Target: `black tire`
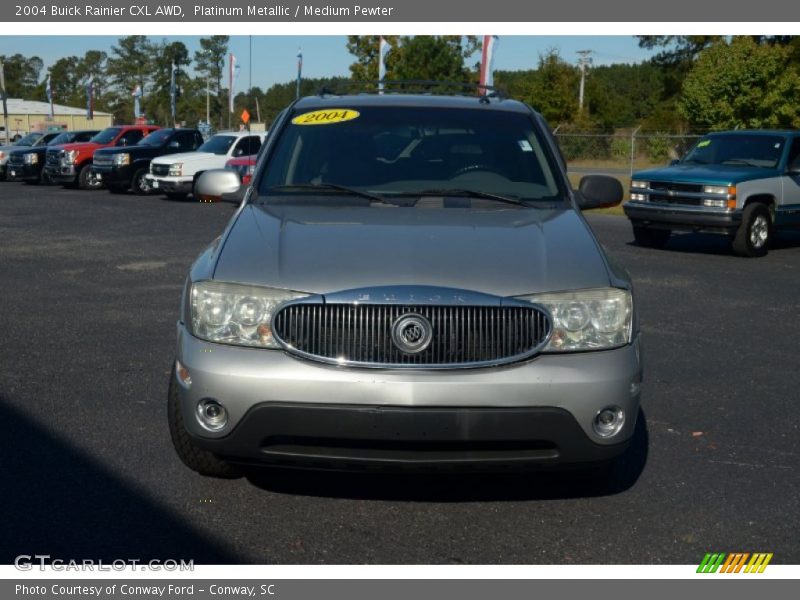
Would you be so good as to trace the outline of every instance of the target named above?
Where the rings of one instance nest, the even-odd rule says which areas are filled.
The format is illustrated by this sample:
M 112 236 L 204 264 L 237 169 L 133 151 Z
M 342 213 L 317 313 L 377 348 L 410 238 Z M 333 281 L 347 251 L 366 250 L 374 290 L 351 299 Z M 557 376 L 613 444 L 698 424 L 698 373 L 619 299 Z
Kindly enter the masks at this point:
M 741 224 L 737 230 L 732 243 L 733 250 L 737 255 L 745 257 L 762 257 L 767 254 L 774 232 L 774 228 L 770 211 L 766 205 L 761 203 L 753 203 L 744 208 Z
M 96 190 L 102 188 L 102 183 L 97 182 L 91 175 L 91 165 L 87 164 L 80 169 L 78 177 L 78 188 L 85 190 Z
M 142 168 L 136 171 L 133 176 L 131 182 L 131 188 L 134 193 L 138 195 L 147 195 L 153 190 L 146 177 L 148 173 L 148 169 Z
M 223 461 L 212 453 L 196 446 L 187 432 L 185 427 L 178 397 L 178 384 L 175 374 L 175 369 L 173 364 L 172 374 L 170 379 L 168 397 L 168 421 L 172 442 L 178 456 L 185 465 L 201 475 L 219 478 L 232 479 L 241 477 L 241 472 L 231 465 Z
M 165 192 L 165 195 L 168 199 L 176 201 L 182 201 L 186 199 L 187 195 L 186 193 Z
M 667 229 L 654 229 L 633 225 L 633 233 L 636 244 L 640 246 L 654 248 L 663 248 L 668 242 L 671 235 L 671 231 Z

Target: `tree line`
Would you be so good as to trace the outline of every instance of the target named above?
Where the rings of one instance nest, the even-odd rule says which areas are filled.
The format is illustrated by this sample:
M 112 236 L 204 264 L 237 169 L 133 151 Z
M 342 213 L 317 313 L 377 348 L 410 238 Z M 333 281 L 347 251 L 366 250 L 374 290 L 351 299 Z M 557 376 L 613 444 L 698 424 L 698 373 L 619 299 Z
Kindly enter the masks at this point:
M 642 131 L 703 132 L 716 129 L 799 127 L 800 119 L 800 41 L 793 36 L 638 36 L 639 46 L 656 52 L 650 60 L 638 63 L 593 66 L 586 71 L 584 106 L 580 111 L 577 98 L 581 74 L 577 65 L 552 48 L 532 60 L 531 69 L 495 72 L 495 84 L 510 96 L 530 104 L 562 131 L 610 132 L 640 127 Z M 212 36 L 200 39 L 200 49 L 191 54 L 181 41 L 154 40 L 145 36 L 121 37 L 109 52 L 91 49 L 82 56 L 61 57 L 45 73 L 42 59 L 18 54 L 0 57 L 4 65 L 7 96 L 44 100 L 46 78 L 49 73 L 55 103 L 85 107 L 88 78 L 93 78 L 95 109 L 113 113 L 119 122 L 131 121 L 133 113 L 133 90 L 136 85 L 144 86 L 143 108 L 148 119 L 161 124 L 170 123 L 171 64 L 177 65 L 177 119 L 191 125 L 205 119 L 208 89 L 212 125 L 224 129 L 228 124 L 228 94 L 226 76 L 229 36 Z M 480 39 L 475 36 L 384 36 L 392 48 L 386 59 L 387 80 L 478 81 Z M 272 84 L 267 90 L 256 87 L 236 94 L 233 125 L 244 107 L 254 118 L 268 123 L 296 97 L 295 81 Z M 346 45 L 354 60 L 350 67 L 350 81 L 377 81 L 380 36 L 347 36 Z M 348 83 L 347 77 L 301 80 L 301 95 L 313 94 L 323 86 L 340 88 Z

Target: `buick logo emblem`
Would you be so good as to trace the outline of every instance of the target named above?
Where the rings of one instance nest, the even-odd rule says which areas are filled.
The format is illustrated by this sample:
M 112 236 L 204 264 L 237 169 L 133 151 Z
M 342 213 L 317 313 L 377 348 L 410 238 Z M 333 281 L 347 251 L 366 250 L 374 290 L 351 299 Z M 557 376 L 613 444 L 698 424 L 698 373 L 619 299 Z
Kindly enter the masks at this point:
M 433 331 L 430 322 L 423 316 L 416 314 L 405 314 L 396 320 L 392 327 L 392 339 L 395 346 L 401 351 L 407 354 L 415 354 L 424 351 L 431 343 Z

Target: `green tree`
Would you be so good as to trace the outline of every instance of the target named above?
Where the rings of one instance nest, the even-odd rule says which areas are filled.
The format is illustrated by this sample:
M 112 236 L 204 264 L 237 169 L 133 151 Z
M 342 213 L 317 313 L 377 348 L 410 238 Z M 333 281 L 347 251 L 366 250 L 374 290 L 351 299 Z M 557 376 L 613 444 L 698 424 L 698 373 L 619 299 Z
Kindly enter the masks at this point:
M 152 45 L 152 57 L 153 71 L 151 89 L 148 99 L 147 106 L 148 113 L 156 123 L 173 125 L 171 115 L 171 89 L 172 65 L 176 65 L 176 86 L 183 91 L 187 80 L 186 68 L 189 64 L 189 51 L 181 41 L 168 43 L 165 39 Z M 178 120 L 185 119 L 187 106 L 184 100 L 184 93 L 181 94 L 176 103 L 176 116 Z
M 222 86 L 222 79 L 228 52 L 229 36 L 219 35 L 200 39 L 201 50 L 195 52 L 195 68 L 202 78 L 210 80 L 214 85 L 213 89 L 216 95 L 212 108 L 213 112 L 219 113 L 219 127 L 224 128 L 224 116 L 227 112 L 227 102 L 223 95 L 226 91 Z
M 28 57 L 18 53 L 10 56 L 0 55 L 0 62 L 3 62 L 7 97 L 32 98 L 39 87 L 39 79 L 43 66 L 43 61 L 38 56 Z
M 147 101 L 153 68 L 152 61 L 153 52 L 149 39 L 145 36 L 129 36 L 119 39 L 117 45 L 112 47 L 111 56 L 107 60 L 106 73 L 111 89 L 109 96 L 109 105 L 118 118 L 127 121 L 132 119 L 134 102 L 132 93 L 136 85 L 141 85 L 144 95 L 142 102 L 143 106 Z
M 520 99 L 531 105 L 534 109 L 541 113 L 553 126 L 574 120 L 578 111 L 578 93 L 580 76 L 578 69 L 562 59 L 557 50 L 551 49 L 544 54 L 540 55 L 537 69 L 529 80 L 524 85 L 520 86 Z
M 714 45 L 701 53 L 695 65 L 684 81 L 682 94 L 678 106 L 680 113 L 698 130 L 730 129 L 738 127 L 800 127 L 800 77 L 795 66 L 789 63 L 789 49 L 780 45 L 758 44 L 750 37 L 736 37 L 731 42 Z
M 352 35 L 347 37 L 347 50 L 356 58 L 356 62 L 350 65 L 350 71 L 354 80 L 359 81 L 376 81 L 379 76 L 378 64 L 379 58 L 379 46 L 380 36 L 362 36 Z M 393 47 L 386 59 L 387 79 L 394 77 L 394 67 L 397 57 L 396 50 L 399 46 L 399 36 L 382 36 Z

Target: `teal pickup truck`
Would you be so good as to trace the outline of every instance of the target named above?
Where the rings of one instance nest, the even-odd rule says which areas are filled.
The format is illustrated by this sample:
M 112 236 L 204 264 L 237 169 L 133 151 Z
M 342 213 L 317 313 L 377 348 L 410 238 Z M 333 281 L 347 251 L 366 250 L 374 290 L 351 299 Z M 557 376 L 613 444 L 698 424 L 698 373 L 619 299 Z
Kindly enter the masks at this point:
M 737 255 L 753 257 L 766 255 L 775 229 L 800 226 L 800 131 L 742 130 L 713 133 L 702 137 L 682 159 L 666 167 L 636 172 L 632 175 L 630 200 L 623 208 L 631 222 L 636 243 L 651 247 L 662 247 L 667 244 L 672 231 L 697 231 L 723 233 L 731 237 L 733 250 Z

